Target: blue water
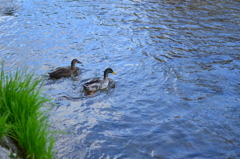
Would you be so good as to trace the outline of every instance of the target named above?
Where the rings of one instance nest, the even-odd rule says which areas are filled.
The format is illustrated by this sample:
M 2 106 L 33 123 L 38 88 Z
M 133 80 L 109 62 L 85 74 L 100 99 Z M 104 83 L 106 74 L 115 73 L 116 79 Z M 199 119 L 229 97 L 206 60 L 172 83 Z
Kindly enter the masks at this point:
M 68 132 L 68 134 L 57 134 L 55 144 L 56 158 L 63 159 L 76 159 L 80 158 L 89 159 L 110 158 L 108 159 L 125 158 L 137 159 L 144 158 L 174 158 L 178 159 L 197 158 L 240 158 L 240 35 L 240 2 L 236 0 L 214 0 L 206 1 L 140 0 L 112 1 L 108 0 L 92 1 L 64 0 L 48 1 L 44 0 L 22 1 L 9 1 L 3 0 L 0 4 L 0 55 L 5 61 L 6 71 L 13 71 L 19 68 L 26 67 L 36 71 L 36 76 L 41 76 L 47 78 L 47 73 L 58 67 L 69 66 L 72 59 L 76 58 L 84 64 L 78 65 L 79 71 L 78 76 L 56 80 L 46 80 L 44 87 L 44 92 L 56 105 L 51 108 L 49 118 L 53 130 Z M 102 77 L 104 69 L 111 67 L 118 75 L 109 74 L 110 78 L 115 82 L 115 87 L 89 95 L 83 92 L 82 84 L 92 77 Z

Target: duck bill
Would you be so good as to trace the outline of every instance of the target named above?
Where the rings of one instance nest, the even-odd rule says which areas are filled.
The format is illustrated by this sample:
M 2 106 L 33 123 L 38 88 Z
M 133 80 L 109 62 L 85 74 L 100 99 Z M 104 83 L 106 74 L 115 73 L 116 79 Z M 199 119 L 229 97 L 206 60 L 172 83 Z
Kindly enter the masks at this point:
M 111 73 L 116 74 L 114 71 Z

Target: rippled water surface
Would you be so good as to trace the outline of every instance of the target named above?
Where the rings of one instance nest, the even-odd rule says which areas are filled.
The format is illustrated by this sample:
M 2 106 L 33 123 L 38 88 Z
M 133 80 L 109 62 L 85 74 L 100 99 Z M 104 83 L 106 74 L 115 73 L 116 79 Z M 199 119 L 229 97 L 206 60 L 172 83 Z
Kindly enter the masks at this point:
M 76 76 L 54 80 L 46 80 L 43 91 L 57 104 L 51 109 L 49 118 L 53 129 L 70 133 L 61 134 L 56 137 L 56 158 L 63 159 L 133 158 L 137 159 L 144 158 L 236 158 L 240 157 L 240 0 L 211 0 L 207 1 L 173 0 L 129 0 L 121 1 L 61 0 L 49 1 L 43 0 L 21 1 L 13 1 L 1 0 L 0 5 L 0 50 L 1 58 L 5 60 L 6 70 L 13 71 L 18 68 L 27 67 L 36 71 L 36 75 L 46 77 L 48 72 L 58 67 L 69 66 L 72 59 L 76 58 L 84 64 L 77 65 L 80 71 Z M 115 87 L 88 96 L 84 94 L 82 84 L 92 77 L 101 77 L 106 67 L 111 67 L 118 75 L 108 75 L 115 82 Z

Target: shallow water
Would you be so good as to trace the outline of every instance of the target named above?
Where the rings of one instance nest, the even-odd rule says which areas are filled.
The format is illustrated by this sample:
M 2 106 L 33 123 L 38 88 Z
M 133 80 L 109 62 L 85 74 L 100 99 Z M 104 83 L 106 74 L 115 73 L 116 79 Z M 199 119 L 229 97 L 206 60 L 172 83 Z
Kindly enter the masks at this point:
M 58 80 L 46 80 L 43 91 L 57 104 L 51 110 L 49 119 L 52 123 L 52 129 L 68 132 L 70 134 L 60 134 L 56 139 L 56 158 L 64 159 L 77 158 L 172 158 L 240 158 L 240 106 L 239 102 L 240 88 L 240 2 L 236 0 L 227 1 L 215 0 L 208 1 L 168 0 L 129 0 L 116 2 L 112 1 L 84 1 L 58 0 L 51 2 L 41 0 L 25 1 L 7 1 L 3 0 L 0 4 L 0 55 L 5 61 L 6 71 L 12 71 L 25 66 L 36 71 L 36 75 L 46 77 L 48 72 L 58 67 L 69 66 L 72 59 L 76 58 L 84 64 L 79 66 L 79 73 L 75 76 Z M 86 96 L 81 85 L 92 77 L 101 77 L 106 67 L 111 67 L 118 75 L 109 74 L 110 78 L 114 81 L 115 87 Z

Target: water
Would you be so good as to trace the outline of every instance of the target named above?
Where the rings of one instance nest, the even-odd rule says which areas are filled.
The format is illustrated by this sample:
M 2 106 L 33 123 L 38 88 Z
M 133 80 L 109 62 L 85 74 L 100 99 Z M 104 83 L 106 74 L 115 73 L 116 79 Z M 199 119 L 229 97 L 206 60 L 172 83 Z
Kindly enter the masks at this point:
M 8 1 L 2 0 L 0 4 L 0 55 L 5 61 L 6 71 L 12 71 L 22 67 L 27 67 L 36 71 L 36 75 L 46 77 L 47 73 L 58 67 L 69 66 L 72 59 L 76 58 L 82 62 L 84 66 L 77 65 L 80 70 L 78 76 L 56 80 L 47 80 L 44 86 L 44 91 L 57 105 L 51 108 L 49 119 L 54 130 L 69 132 L 69 134 L 60 134 L 56 139 L 56 158 L 64 159 L 77 158 L 93 159 L 100 158 L 185 158 L 240 158 L 240 106 L 239 102 L 240 88 L 240 8 L 240 2 L 236 0 L 187 1 L 160 0 L 92 1 L 88 0 L 82 1 L 65 0 L 47 1 L 42 0 L 24 1 Z M 97 92 L 93 95 L 85 96 L 81 85 L 91 77 L 101 77 L 106 67 L 111 67 L 118 75 L 108 75 L 115 83 L 115 87 L 105 91 Z

